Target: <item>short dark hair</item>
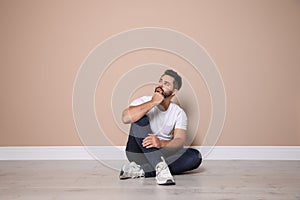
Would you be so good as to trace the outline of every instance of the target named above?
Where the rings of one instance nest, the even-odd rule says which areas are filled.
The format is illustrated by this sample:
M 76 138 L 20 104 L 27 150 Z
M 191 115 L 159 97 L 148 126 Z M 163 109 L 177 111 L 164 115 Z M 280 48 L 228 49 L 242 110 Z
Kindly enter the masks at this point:
M 182 84 L 182 80 L 181 76 L 178 75 L 178 73 L 170 69 L 166 70 L 162 76 L 164 75 L 168 75 L 174 78 L 174 83 L 173 81 L 174 89 L 180 90 L 179 89 L 181 88 Z

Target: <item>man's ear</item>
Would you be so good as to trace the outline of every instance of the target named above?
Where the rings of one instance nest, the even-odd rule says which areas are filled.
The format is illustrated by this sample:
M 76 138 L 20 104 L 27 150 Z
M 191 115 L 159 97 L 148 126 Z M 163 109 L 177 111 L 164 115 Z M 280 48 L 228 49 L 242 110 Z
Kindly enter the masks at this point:
M 180 106 L 180 104 L 177 98 L 178 97 L 174 97 L 178 92 L 178 90 L 176 89 L 174 89 L 172 94 L 172 98 L 173 96 L 174 98 L 173 97 L 171 101 L 179 106 Z
M 172 95 L 173 96 L 177 95 L 178 91 L 177 89 L 174 89 Z

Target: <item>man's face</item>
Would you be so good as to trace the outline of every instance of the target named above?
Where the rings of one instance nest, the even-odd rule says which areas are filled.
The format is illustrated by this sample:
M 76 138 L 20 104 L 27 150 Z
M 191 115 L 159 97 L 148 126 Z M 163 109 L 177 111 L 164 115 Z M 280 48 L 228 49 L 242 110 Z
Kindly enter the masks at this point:
M 155 88 L 155 92 L 158 92 L 162 94 L 165 98 L 169 97 L 173 94 L 174 88 L 174 84 L 173 86 L 174 80 L 174 78 L 168 75 L 163 75 L 159 80 L 157 87 Z

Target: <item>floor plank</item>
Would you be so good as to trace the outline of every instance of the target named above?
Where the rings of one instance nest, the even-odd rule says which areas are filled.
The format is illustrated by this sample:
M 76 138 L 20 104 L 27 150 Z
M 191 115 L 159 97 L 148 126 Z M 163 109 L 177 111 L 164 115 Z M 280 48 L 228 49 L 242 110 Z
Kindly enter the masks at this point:
M 194 199 L 271 199 L 300 200 L 300 161 L 213 161 L 204 161 L 200 168 L 191 172 L 181 175 L 175 176 L 176 186 L 157 186 L 154 178 L 149 178 L 122 180 L 118 180 L 119 171 L 106 166 L 121 166 L 125 161 L 105 161 L 105 165 L 98 161 L 0 161 L 0 195 L 1 199 L 9 200 L 42 199 L 50 200 L 105 199 L 128 199 L 132 200 L 139 199 L 172 198 L 172 200 L 185 198 Z

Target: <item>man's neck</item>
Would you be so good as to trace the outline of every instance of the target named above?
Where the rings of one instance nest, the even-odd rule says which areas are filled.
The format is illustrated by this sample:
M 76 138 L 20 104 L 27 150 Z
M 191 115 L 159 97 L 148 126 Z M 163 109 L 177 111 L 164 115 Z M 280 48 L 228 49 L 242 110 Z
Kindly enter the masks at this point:
M 158 108 L 162 111 L 166 111 L 168 109 L 171 102 L 171 98 L 167 98 L 163 100 L 158 106 Z

